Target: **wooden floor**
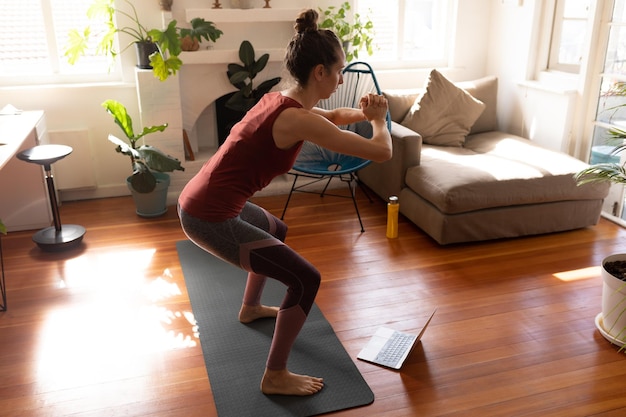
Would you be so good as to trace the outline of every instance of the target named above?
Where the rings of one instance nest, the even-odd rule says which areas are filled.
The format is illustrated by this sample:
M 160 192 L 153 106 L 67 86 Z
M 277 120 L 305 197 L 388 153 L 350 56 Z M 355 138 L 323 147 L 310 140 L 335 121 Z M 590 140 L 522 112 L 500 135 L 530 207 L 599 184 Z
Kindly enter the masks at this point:
M 366 230 L 361 234 L 350 200 L 301 194 L 295 197 L 285 219 L 291 225 L 287 242 L 319 268 L 324 279 L 316 301 L 353 359 L 378 326 L 384 325 L 407 331 L 417 331 L 433 308 L 439 308 L 430 328 L 400 373 L 354 360 L 377 397 L 373 405 L 333 414 L 337 416 L 626 416 L 626 357 L 598 334 L 593 319 L 600 312 L 601 288 L 598 266 L 605 255 L 626 251 L 626 230 L 604 219 L 595 227 L 559 234 L 484 243 L 440 247 L 408 221 L 401 219 L 399 239 L 389 240 L 385 238 L 386 205 L 381 201 L 359 201 Z M 130 198 L 121 198 L 64 203 L 60 212 L 64 223 L 82 224 L 88 230 L 81 248 L 62 253 L 42 253 L 31 241 L 32 232 L 16 232 L 2 238 L 9 310 L 0 314 L 0 416 L 217 416 L 174 242 L 184 239 L 173 206 L 163 218 L 143 219 L 136 216 Z M 286 197 L 261 197 L 255 201 L 279 216 Z

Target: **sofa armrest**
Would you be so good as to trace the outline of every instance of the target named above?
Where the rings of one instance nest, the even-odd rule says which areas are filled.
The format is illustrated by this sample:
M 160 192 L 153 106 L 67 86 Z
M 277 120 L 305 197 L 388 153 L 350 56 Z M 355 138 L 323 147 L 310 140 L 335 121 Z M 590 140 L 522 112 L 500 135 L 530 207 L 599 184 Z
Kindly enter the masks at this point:
M 417 133 L 395 122 L 392 122 L 391 134 L 392 138 L 393 154 L 391 159 L 382 163 L 372 163 L 358 172 L 358 176 L 361 181 L 382 198 L 385 199 L 392 195 L 398 195 L 405 186 L 405 178 L 407 169 L 414 166 L 419 165 L 422 143 L 422 137 Z

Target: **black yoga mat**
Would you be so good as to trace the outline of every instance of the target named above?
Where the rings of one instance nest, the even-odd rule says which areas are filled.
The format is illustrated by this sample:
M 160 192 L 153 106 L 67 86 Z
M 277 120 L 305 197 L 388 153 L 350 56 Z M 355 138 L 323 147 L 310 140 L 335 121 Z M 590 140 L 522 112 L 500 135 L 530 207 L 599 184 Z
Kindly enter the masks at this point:
M 262 394 L 259 388 L 275 324 L 275 319 L 262 319 L 249 324 L 242 324 L 237 320 L 247 273 L 207 253 L 189 241 L 181 241 L 176 244 L 194 315 L 199 327 L 200 341 L 217 410 L 220 417 L 272 416 L 311 416 L 371 404 L 374 400 L 374 395 L 317 306 L 313 307 L 290 355 L 288 367 L 291 372 L 323 377 L 325 385 L 321 391 L 311 396 L 300 397 Z M 284 295 L 286 287 L 273 279 L 268 279 L 263 295 L 262 303 L 269 305 L 279 305 Z

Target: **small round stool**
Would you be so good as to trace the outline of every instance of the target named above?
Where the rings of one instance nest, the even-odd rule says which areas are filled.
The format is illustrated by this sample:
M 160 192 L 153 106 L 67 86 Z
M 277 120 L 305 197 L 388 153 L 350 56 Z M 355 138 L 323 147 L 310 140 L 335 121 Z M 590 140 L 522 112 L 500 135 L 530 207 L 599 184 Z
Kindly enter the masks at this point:
M 60 217 L 53 178 L 51 171 L 51 164 L 69 155 L 73 150 L 70 146 L 62 145 L 51 144 L 37 146 L 25 150 L 17 154 L 17 158 L 26 162 L 42 165 L 45 171 L 47 185 L 54 222 L 54 226 L 48 227 L 36 232 L 33 236 L 33 241 L 42 249 L 48 251 L 57 251 L 72 248 L 80 243 L 85 233 L 85 229 L 81 226 L 77 225 L 62 225 Z

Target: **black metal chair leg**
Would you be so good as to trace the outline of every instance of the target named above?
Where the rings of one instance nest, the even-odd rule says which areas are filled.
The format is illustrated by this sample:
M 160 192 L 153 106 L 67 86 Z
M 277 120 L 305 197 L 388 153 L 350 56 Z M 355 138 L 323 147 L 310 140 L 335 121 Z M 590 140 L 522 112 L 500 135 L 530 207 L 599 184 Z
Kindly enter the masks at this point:
M 357 203 L 355 193 L 356 195 L 356 187 L 355 182 L 357 181 L 353 178 L 348 184 L 355 209 L 359 222 L 361 229 L 361 233 L 365 232 L 363 225 Z

